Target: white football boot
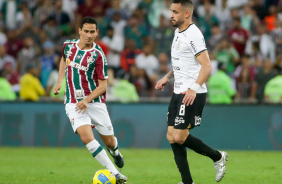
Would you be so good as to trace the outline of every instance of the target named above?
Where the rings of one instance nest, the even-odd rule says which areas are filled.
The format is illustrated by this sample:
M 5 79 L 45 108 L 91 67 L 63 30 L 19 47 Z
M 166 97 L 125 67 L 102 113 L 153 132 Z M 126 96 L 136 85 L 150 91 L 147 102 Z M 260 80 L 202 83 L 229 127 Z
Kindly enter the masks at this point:
M 227 153 L 223 151 L 218 151 L 221 153 L 222 157 L 219 161 L 214 162 L 214 164 L 216 171 L 216 181 L 219 182 L 221 181 L 224 176 L 226 169 L 226 167 L 225 167 L 228 155 Z

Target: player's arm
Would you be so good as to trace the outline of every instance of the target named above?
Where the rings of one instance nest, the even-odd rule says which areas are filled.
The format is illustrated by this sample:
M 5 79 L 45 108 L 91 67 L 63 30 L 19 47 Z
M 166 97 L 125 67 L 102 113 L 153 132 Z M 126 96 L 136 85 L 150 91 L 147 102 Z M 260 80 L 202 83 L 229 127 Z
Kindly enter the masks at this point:
M 209 76 L 212 69 L 212 68 L 208 54 L 207 50 L 204 51 L 200 53 L 196 56 L 198 61 L 201 65 L 202 66 L 197 79 L 195 83 L 186 91 L 181 94 L 185 94 L 185 97 L 184 97 L 182 102 L 188 106 L 188 105 L 192 105 L 194 101 L 196 96 L 196 92 L 204 82 L 206 82 Z
M 61 87 L 63 79 L 64 79 L 65 73 L 65 61 L 64 57 L 62 57 L 60 62 L 59 69 L 59 75 L 57 84 L 54 86 L 53 91 L 53 92 L 55 95 L 59 94 L 59 91 Z
M 163 78 L 158 81 L 155 87 L 155 89 L 160 90 L 164 91 L 162 90 L 164 90 L 164 86 L 168 83 L 170 79 L 174 77 L 173 70 L 171 69 Z
M 100 96 L 106 91 L 107 85 L 107 79 L 101 80 L 99 78 L 98 83 L 99 85 L 98 86 L 93 92 L 84 99 L 77 103 L 76 107 L 76 111 L 78 111 L 78 113 L 82 112 L 83 114 L 86 110 L 88 105 L 88 103 L 92 102 L 92 101 Z

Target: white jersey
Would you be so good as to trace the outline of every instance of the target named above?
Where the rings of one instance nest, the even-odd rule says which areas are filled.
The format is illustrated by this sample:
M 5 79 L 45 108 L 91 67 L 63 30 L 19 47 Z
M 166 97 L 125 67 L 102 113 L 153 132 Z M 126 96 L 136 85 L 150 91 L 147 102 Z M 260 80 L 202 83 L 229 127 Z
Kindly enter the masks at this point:
M 203 51 L 207 50 L 204 38 L 200 30 L 196 25 L 192 23 L 183 31 L 179 32 L 179 29 L 176 29 L 172 45 L 171 52 L 172 67 L 174 76 L 174 93 L 179 94 L 182 92 L 187 91 L 196 81 L 198 77 L 201 68 L 201 64 L 197 61 L 196 57 Z M 206 93 L 207 89 L 204 83 L 197 91 L 197 93 Z

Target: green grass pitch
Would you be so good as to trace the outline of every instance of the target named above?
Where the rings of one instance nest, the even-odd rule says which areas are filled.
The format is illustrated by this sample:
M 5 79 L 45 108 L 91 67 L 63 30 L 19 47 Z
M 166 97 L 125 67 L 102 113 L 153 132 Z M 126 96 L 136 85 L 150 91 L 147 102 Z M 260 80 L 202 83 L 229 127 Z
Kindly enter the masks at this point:
M 91 184 L 93 174 L 98 170 L 103 168 L 90 154 L 86 148 L 18 148 L 0 147 L 0 184 Z M 242 151 L 227 151 L 229 155 L 229 160 L 227 163 L 227 172 L 220 184 L 282 184 L 282 152 Z M 171 150 L 159 149 L 120 149 L 125 158 L 125 166 L 121 172 L 129 178 L 127 184 L 178 184 L 181 180 L 175 164 Z M 188 159 L 193 178 L 196 184 L 215 184 L 215 170 L 212 161 L 208 158 L 197 154 L 188 150 Z

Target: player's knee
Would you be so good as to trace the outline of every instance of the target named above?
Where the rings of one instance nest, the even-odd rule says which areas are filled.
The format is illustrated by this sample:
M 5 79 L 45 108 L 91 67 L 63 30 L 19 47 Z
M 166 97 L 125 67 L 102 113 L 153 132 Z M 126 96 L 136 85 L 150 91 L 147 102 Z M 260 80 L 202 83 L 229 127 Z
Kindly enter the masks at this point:
M 179 144 L 181 145 L 185 142 L 185 138 L 184 138 L 180 136 L 174 136 L 174 141 Z
M 104 142 L 107 147 L 110 148 L 115 148 L 116 144 L 114 140 L 108 139 L 110 140 L 107 140 Z
M 89 136 L 81 135 L 80 137 L 82 142 L 86 145 L 87 144 L 93 140 L 93 137 Z
M 167 134 L 167 139 L 170 144 L 175 143 L 173 135 L 172 135 L 168 133 Z

